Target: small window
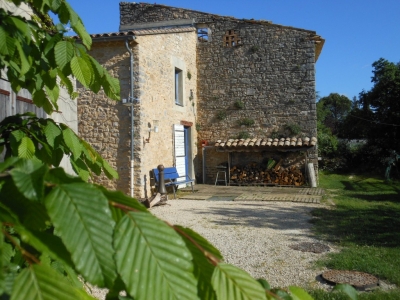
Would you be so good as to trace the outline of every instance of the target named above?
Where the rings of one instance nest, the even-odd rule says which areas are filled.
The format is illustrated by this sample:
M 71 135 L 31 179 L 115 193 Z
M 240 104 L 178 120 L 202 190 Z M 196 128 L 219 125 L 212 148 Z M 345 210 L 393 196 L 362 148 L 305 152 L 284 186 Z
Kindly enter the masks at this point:
M 211 39 L 210 40 L 211 34 L 210 35 L 211 31 L 209 28 L 199 28 L 197 29 L 198 41 L 201 42 L 209 42 Z
M 239 31 L 235 30 L 227 30 L 224 37 L 224 46 L 227 47 L 234 47 L 240 45 L 241 45 L 241 41 L 239 33 Z
M 183 79 L 182 70 L 175 68 L 175 80 L 174 78 L 175 84 L 175 104 L 178 105 L 183 106 Z

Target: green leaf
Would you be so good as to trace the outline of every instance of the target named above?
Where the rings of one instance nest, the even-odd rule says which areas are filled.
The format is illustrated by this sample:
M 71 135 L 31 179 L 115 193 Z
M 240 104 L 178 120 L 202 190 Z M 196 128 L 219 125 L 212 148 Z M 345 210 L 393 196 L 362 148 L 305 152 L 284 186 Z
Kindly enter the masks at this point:
M 91 69 L 90 68 L 82 57 L 78 57 L 76 56 L 72 58 L 71 63 L 70 63 L 73 74 L 82 84 L 84 87 L 88 88 L 91 83 L 92 77 Z
M 27 57 L 22 48 L 20 43 L 17 41 L 16 41 L 15 45 L 18 51 L 20 59 L 20 63 L 21 68 L 20 71 L 20 75 L 23 75 L 27 73 L 30 69 L 31 65 L 29 62 Z
M 270 284 L 264 279 L 260 278 L 261 279 L 257 279 L 257 280 L 261 285 L 264 289 L 265 290 L 270 290 L 271 288 Z
M 35 79 L 34 77 L 35 85 L 36 90 L 42 90 L 43 86 L 44 86 L 44 82 L 42 76 L 40 74 L 36 74 Z
M 73 155 L 75 160 L 77 160 L 80 156 L 83 150 L 82 151 L 82 146 L 80 142 L 80 140 L 74 132 L 69 128 L 67 128 L 62 131 L 62 132 L 64 140 L 68 148 L 69 148 Z
M 290 286 L 289 289 L 291 296 L 293 300 L 313 300 L 313 298 L 304 290 L 298 287 L 292 286 Z
M 13 224 L 20 224 L 19 215 L 23 215 L 25 207 L 20 207 L 28 201 L 24 198 L 21 199 L 20 195 L 13 184 L 12 179 L 6 179 L 0 191 L 0 195 L 2 200 L 0 203 L 0 217 L 2 222 L 7 222 Z
M 348 284 L 337 284 L 333 289 L 333 291 L 340 291 L 344 293 L 352 300 L 357 300 L 358 296 L 357 297 L 357 292 L 355 288 Z
M 173 226 L 177 229 L 178 234 L 179 234 L 184 238 L 185 242 L 187 241 L 191 241 L 190 243 L 192 246 L 194 241 L 197 245 L 196 249 L 200 249 L 198 247 L 202 248 L 202 250 L 200 250 L 203 254 L 208 253 L 208 254 L 212 254 L 216 259 L 221 260 L 223 259 L 222 255 L 218 249 L 214 247 L 211 243 L 199 234 L 191 229 L 189 228 L 185 228 L 181 226 L 177 225 Z
M 289 293 L 281 289 L 275 288 L 276 289 L 271 289 L 271 293 L 275 294 L 277 299 L 286 300 L 293 300 L 293 298 L 288 294 Z
M 79 289 L 83 288 L 83 284 L 79 278 L 78 275 L 73 268 L 72 268 L 67 265 L 62 265 L 62 266 L 64 270 L 67 275 L 68 280 L 70 281 L 72 285 Z
M 92 44 L 92 40 L 90 36 L 87 32 L 81 20 L 78 20 L 75 24 L 71 26 L 74 30 L 80 37 L 82 39 L 82 43 L 90 50 Z
M 23 242 L 30 245 L 40 252 L 48 255 L 54 260 L 58 261 L 62 263 L 66 266 L 74 266 L 70 254 L 58 236 L 44 232 L 34 230 L 25 228 L 21 226 L 16 226 L 16 229 L 20 235 Z
M 99 188 L 110 203 L 110 207 L 113 217 L 114 221 L 119 222 L 125 215 L 125 211 L 131 209 L 144 212 L 148 212 L 147 208 L 143 205 L 137 200 L 126 195 L 120 191 L 110 191 L 101 186 L 97 187 Z M 126 210 L 122 209 L 126 207 Z
M 61 34 L 56 34 L 50 38 L 45 44 L 44 51 L 43 49 L 43 54 L 47 56 L 48 54 L 49 56 L 49 52 L 53 51 L 53 53 L 55 58 L 55 47 L 59 41 L 60 42 L 63 38 L 63 35 Z
M 11 295 L 13 287 L 15 280 L 18 275 L 19 266 L 12 264 L 10 270 L 6 275 L 4 281 L 4 283 L 5 293 L 8 295 L 3 298 L 5 299 L 10 299 L 6 297 L 9 295 Z
M 90 144 L 83 140 L 82 141 L 82 145 L 84 149 L 85 154 L 89 160 L 90 160 L 94 163 L 95 162 L 100 162 L 103 160 L 99 154 L 98 154 Z
M 79 299 L 77 291 L 69 283 L 66 279 L 50 267 L 43 264 L 39 265 L 32 265 L 28 268 L 24 269 L 18 276 L 15 281 L 11 298 L 11 300 L 51 300 L 55 299 L 60 300 L 74 300 Z
M 0 173 L 4 172 L 5 171 L 15 164 L 16 162 L 20 160 L 20 158 L 16 157 L 11 157 L 5 160 L 5 161 L 0 163 Z
M 81 178 L 67 174 L 63 168 L 59 167 L 60 168 L 54 168 L 50 169 L 45 178 L 46 183 L 55 184 L 79 183 L 84 183 L 84 182 Z
M 23 225 L 27 228 L 29 228 L 32 230 L 44 230 L 48 228 L 50 224 L 50 219 L 45 208 L 43 204 L 39 202 L 35 202 L 29 201 L 26 206 L 26 210 L 23 221 Z
M 4 268 L 4 264 L 7 264 L 9 260 L 11 260 L 12 249 L 11 245 L 5 243 L 4 240 L 4 235 L 2 230 L 0 230 L 0 295 L 3 295 L 5 291 L 5 281 L 4 283 L 5 277 Z
M 194 267 L 194 273 L 198 281 L 198 295 L 200 299 L 210 299 L 208 300 L 216 299 L 216 295 L 212 287 L 211 283 L 211 279 L 215 268 L 213 264 L 209 261 L 207 257 L 212 257 L 215 263 L 220 259 L 222 259 L 222 255 L 220 253 L 218 249 L 213 246 L 204 238 L 197 233 L 190 229 L 179 226 L 174 226 L 177 233 L 181 235 L 185 242 L 187 247 L 191 252 L 193 257 Z
M 62 2 L 62 0 L 52 0 L 51 6 L 51 10 L 54 12 L 58 12 L 57 11 L 59 8 Z
M 35 153 L 35 146 L 33 142 L 29 137 L 26 136 L 22 138 L 20 143 L 18 147 L 18 156 L 22 158 L 30 159 L 33 158 L 33 157 Z
M 40 142 L 39 150 L 36 150 L 35 155 L 35 156 L 38 160 L 43 162 L 45 164 L 50 165 L 48 166 L 52 165 L 53 160 L 53 156 L 54 152 L 44 139 L 44 141 L 38 140 L 39 144 Z
M 6 263 L 8 263 L 12 258 L 15 254 L 15 252 L 11 244 L 7 243 L 4 242 L 4 238 L 3 233 L 4 232 L 0 231 L 0 235 L 2 235 L 1 242 L 3 243 L 2 248 L 1 258 L 1 262 Z
M 48 96 L 55 107 L 57 108 L 57 101 L 59 97 L 59 93 L 60 91 L 58 86 L 56 85 L 55 84 L 52 88 L 45 85 L 45 89 Z
M 116 100 L 120 100 L 120 89 L 119 80 L 115 78 L 112 78 L 108 73 L 106 71 L 103 77 L 102 83 L 104 90 L 105 94 L 110 98 Z
M 192 257 L 185 245 L 181 237 L 171 228 L 162 221 L 148 213 L 140 212 L 130 212 L 123 218 L 119 222 L 115 230 L 114 246 L 116 251 L 115 257 L 117 265 L 117 270 L 126 286 L 127 292 L 137 300 L 145 299 L 147 300 L 156 299 L 197 299 L 196 281 L 192 272 L 193 268 L 191 261 Z
M 40 200 L 43 196 L 44 188 L 44 177 L 48 169 L 46 165 L 42 165 L 33 171 L 28 169 L 14 168 L 10 173 L 17 188 L 27 199 L 31 200 L 36 201 Z M 26 163 L 34 163 L 30 161 Z
M 57 13 L 58 11 L 58 16 L 61 23 L 63 24 L 67 24 L 69 21 L 69 11 L 67 6 L 65 2 L 66 1 L 62 1 L 61 5 L 60 3 Z
M 94 71 L 96 72 L 98 77 L 101 78 L 102 78 L 106 71 L 103 67 L 103 66 L 100 65 L 98 61 L 91 56 L 90 55 L 90 60 Z
M 59 41 L 54 48 L 56 62 L 58 67 L 59 66 L 63 70 L 64 66 L 68 64 L 74 56 L 74 48 L 72 44 L 68 41 Z
M 60 128 L 51 120 L 48 120 L 46 126 L 44 127 L 44 131 L 46 139 L 49 145 L 53 148 L 55 147 L 55 146 L 54 142 L 56 138 L 62 134 L 62 132 Z
M 60 82 L 62 86 L 66 87 L 67 90 L 70 95 L 74 92 L 74 91 L 73 85 L 70 79 L 66 76 L 65 75 L 61 70 L 58 70 L 58 75 L 61 81 Z
M 45 205 L 55 228 L 69 251 L 70 251 L 77 270 L 91 283 L 100 286 L 110 285 L 114 280 L 116 275 L 114 269 L 112 241 L 112 237 L 114 224 L 108 204 L 107 200 L 101 192 L 93 186 L 85 183 L 72 183 L 70 184 L 62 184 L 54 188 L 46 198 Z
M 63 149 L 59 148 L 57 148 L 53 151 L 52 160 L 52 165 L 56 167 L 58 167 L 60 164 L 64 156 L 64 152 Z
M 118 173 L 110 166 L 106 160 L 102 160 L 102 162 L 103 170 L 106 175 L 109 179 L 118 179 L 119 177 Z
M 71 164 L 74 170 L 79 176 L 81 178 L 86 182 L 87 182 L 90 177 L 90 173 L 88 169 L 88 166 L 79 158 L 76 160 L 71 160 Z
M 46 96 L 45 92 L 42 90 L 38 90 L 33 93 L 33 101 L 36 106 L 41 107 L 44 109 L 47 114 L 51 114 L 53 111 L 53 106 L 49 100 Z
M 100 90 L 102 82 L 103 79 L 102 79 L 106 71 L 93 57 L 89 56 L 90 61 L 92 66 L 94 78 L 90 87 L 93 92 L 96 93 Z
M 258 282 L 252 278 L 249 274 L 242 270 L 238 268 L 228 264 L 224 263 L 219 263 L 215 268 L 214 273 L 212 279 L 212 285 L 217 295 L 218 300 L 229 300 L 234 299 L 241 300 L 266 299 L 266 295 L 264 290 Z
M 12 56 L 14 54 L 16 46 L 15 48 L 15 45 L 16 41 L 8 35 L 4 29 L 0 27 L 0 54 Z
M 9 20 L 12 22 L 16 29 L 18 29 L 21 33 L 23 37 L 25 37 L 28 42 L 29 42 L 31 38 L 31 33 L 28 24 L 22 20 L 18 17 L 9 16 Z
M 10 145 L 14 156 L 18 156 L 18 148 L 23 137 L 27 136 L 26 135 L 22 130 L 14 130 L 16 131 L 12 131 L 10 135 Z

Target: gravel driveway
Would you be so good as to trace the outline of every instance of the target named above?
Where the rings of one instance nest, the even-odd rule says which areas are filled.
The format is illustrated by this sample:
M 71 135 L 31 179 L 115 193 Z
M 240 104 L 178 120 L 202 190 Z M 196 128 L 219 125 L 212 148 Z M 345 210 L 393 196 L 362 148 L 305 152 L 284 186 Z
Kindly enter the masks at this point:
M 226 261 L 247 271 L 255 278 L 264 278 L 274 287 L 285 287 L 291 285 L 317 287 L 323 287 L 315 278 L 324 270 L 315 269 L 313 262 L 325 255 L 293 250 L 288 246 L 302 242 L 318 242 L 310 231 L 311 225 L 309 221 L 311 217 L 310 212 L 313 208 L 322 206 L 317 204 L 310 204 L 286 202 L 263 202 L 259 201 L 249 202 L 179 200 L 169 200 L 167 205 L 152 208 L 151 212 L 160 218 L 169 222 L 191 228 L 206 238 L 220 250 Z

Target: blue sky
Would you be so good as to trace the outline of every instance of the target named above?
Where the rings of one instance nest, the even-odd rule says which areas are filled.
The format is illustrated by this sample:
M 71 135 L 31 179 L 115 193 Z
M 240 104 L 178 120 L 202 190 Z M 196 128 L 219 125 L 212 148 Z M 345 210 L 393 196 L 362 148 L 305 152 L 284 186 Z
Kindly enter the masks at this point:
M 245 0 L 241 1 L 211 0 L 193 1 L 171 0 L 156 3 L 202 11 L 216 14 L 257 20 L 262 19 L 271 21 L 277 24 L 313 30 L 326 39 L 324 47 L 316 66 L 316 89 L 322 97 L 334 92 L 345 95 L 351 99 L 363 90 L 371 89 L 372 63 L 382 57 L 392 62 L 400 62 L 400 0 Z M 69 0 L 70 4 L 81 17 L 89 33 L 101 33 L 118 31 L 119 25 L 119 0 Z

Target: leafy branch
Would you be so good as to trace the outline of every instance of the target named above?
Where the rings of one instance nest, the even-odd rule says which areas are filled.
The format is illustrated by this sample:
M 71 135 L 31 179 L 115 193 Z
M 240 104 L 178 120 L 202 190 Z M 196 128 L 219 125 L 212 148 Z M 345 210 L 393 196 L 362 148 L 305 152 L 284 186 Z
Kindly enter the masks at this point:
M 37 118 L 35 114 L 31 113 L 11 116 L 4 119 L 0 124 L 0 153 L 5 149 L 5 158 L 12 156 L 29 159 L 37 159 L 45 163 L 50 166 L 59 166 L 64 155 L 67 155 L 75 172 L 83 179 L 87 181 L 92 174 L 100 175 L 102 170 L 108 178 L 118 178 L 117 172 L 111 168 L 107 161 L 102 158 L 91 146 L 79 137 L 66 125 L 62 123 L 58 124 L 51 119 Z
M 49 114 L 58 108 L 57 102 L 60 92 L 59 84 L 65 87 L 72 99 L 76 98 L 78 94 L 74 91 L 71 79 L 72 75 L 86 87 L 97 93 L 102 87 L 107 96 L 112 99 L 119 100 L 120 89 L 118 80 L 112 78 L 102 66 L 87 53 L 87 49 L 90 49 L 92 41 L 84 27 L 82 21 L 66 1 L 62 0 L 26 1 L 36 14 L 32 20 L 27 20 L 22 17 L 14 15 L 0 8 L 0 69 L 6 69 L 8 79 L 11 83 L 13 89 L 16 93 L 22 88 L 26 88 L 32 95 L 34 104 L 42 108 Z M 83 42 L 79 44 L 74 38 L 64 36 L 68 23 Z M 59 16 L 60 23 L 54 26 L 50 26 L 48 15 L 49 11 Z M 18 5 L 23 1 L 13 0 L 14 4 Z

